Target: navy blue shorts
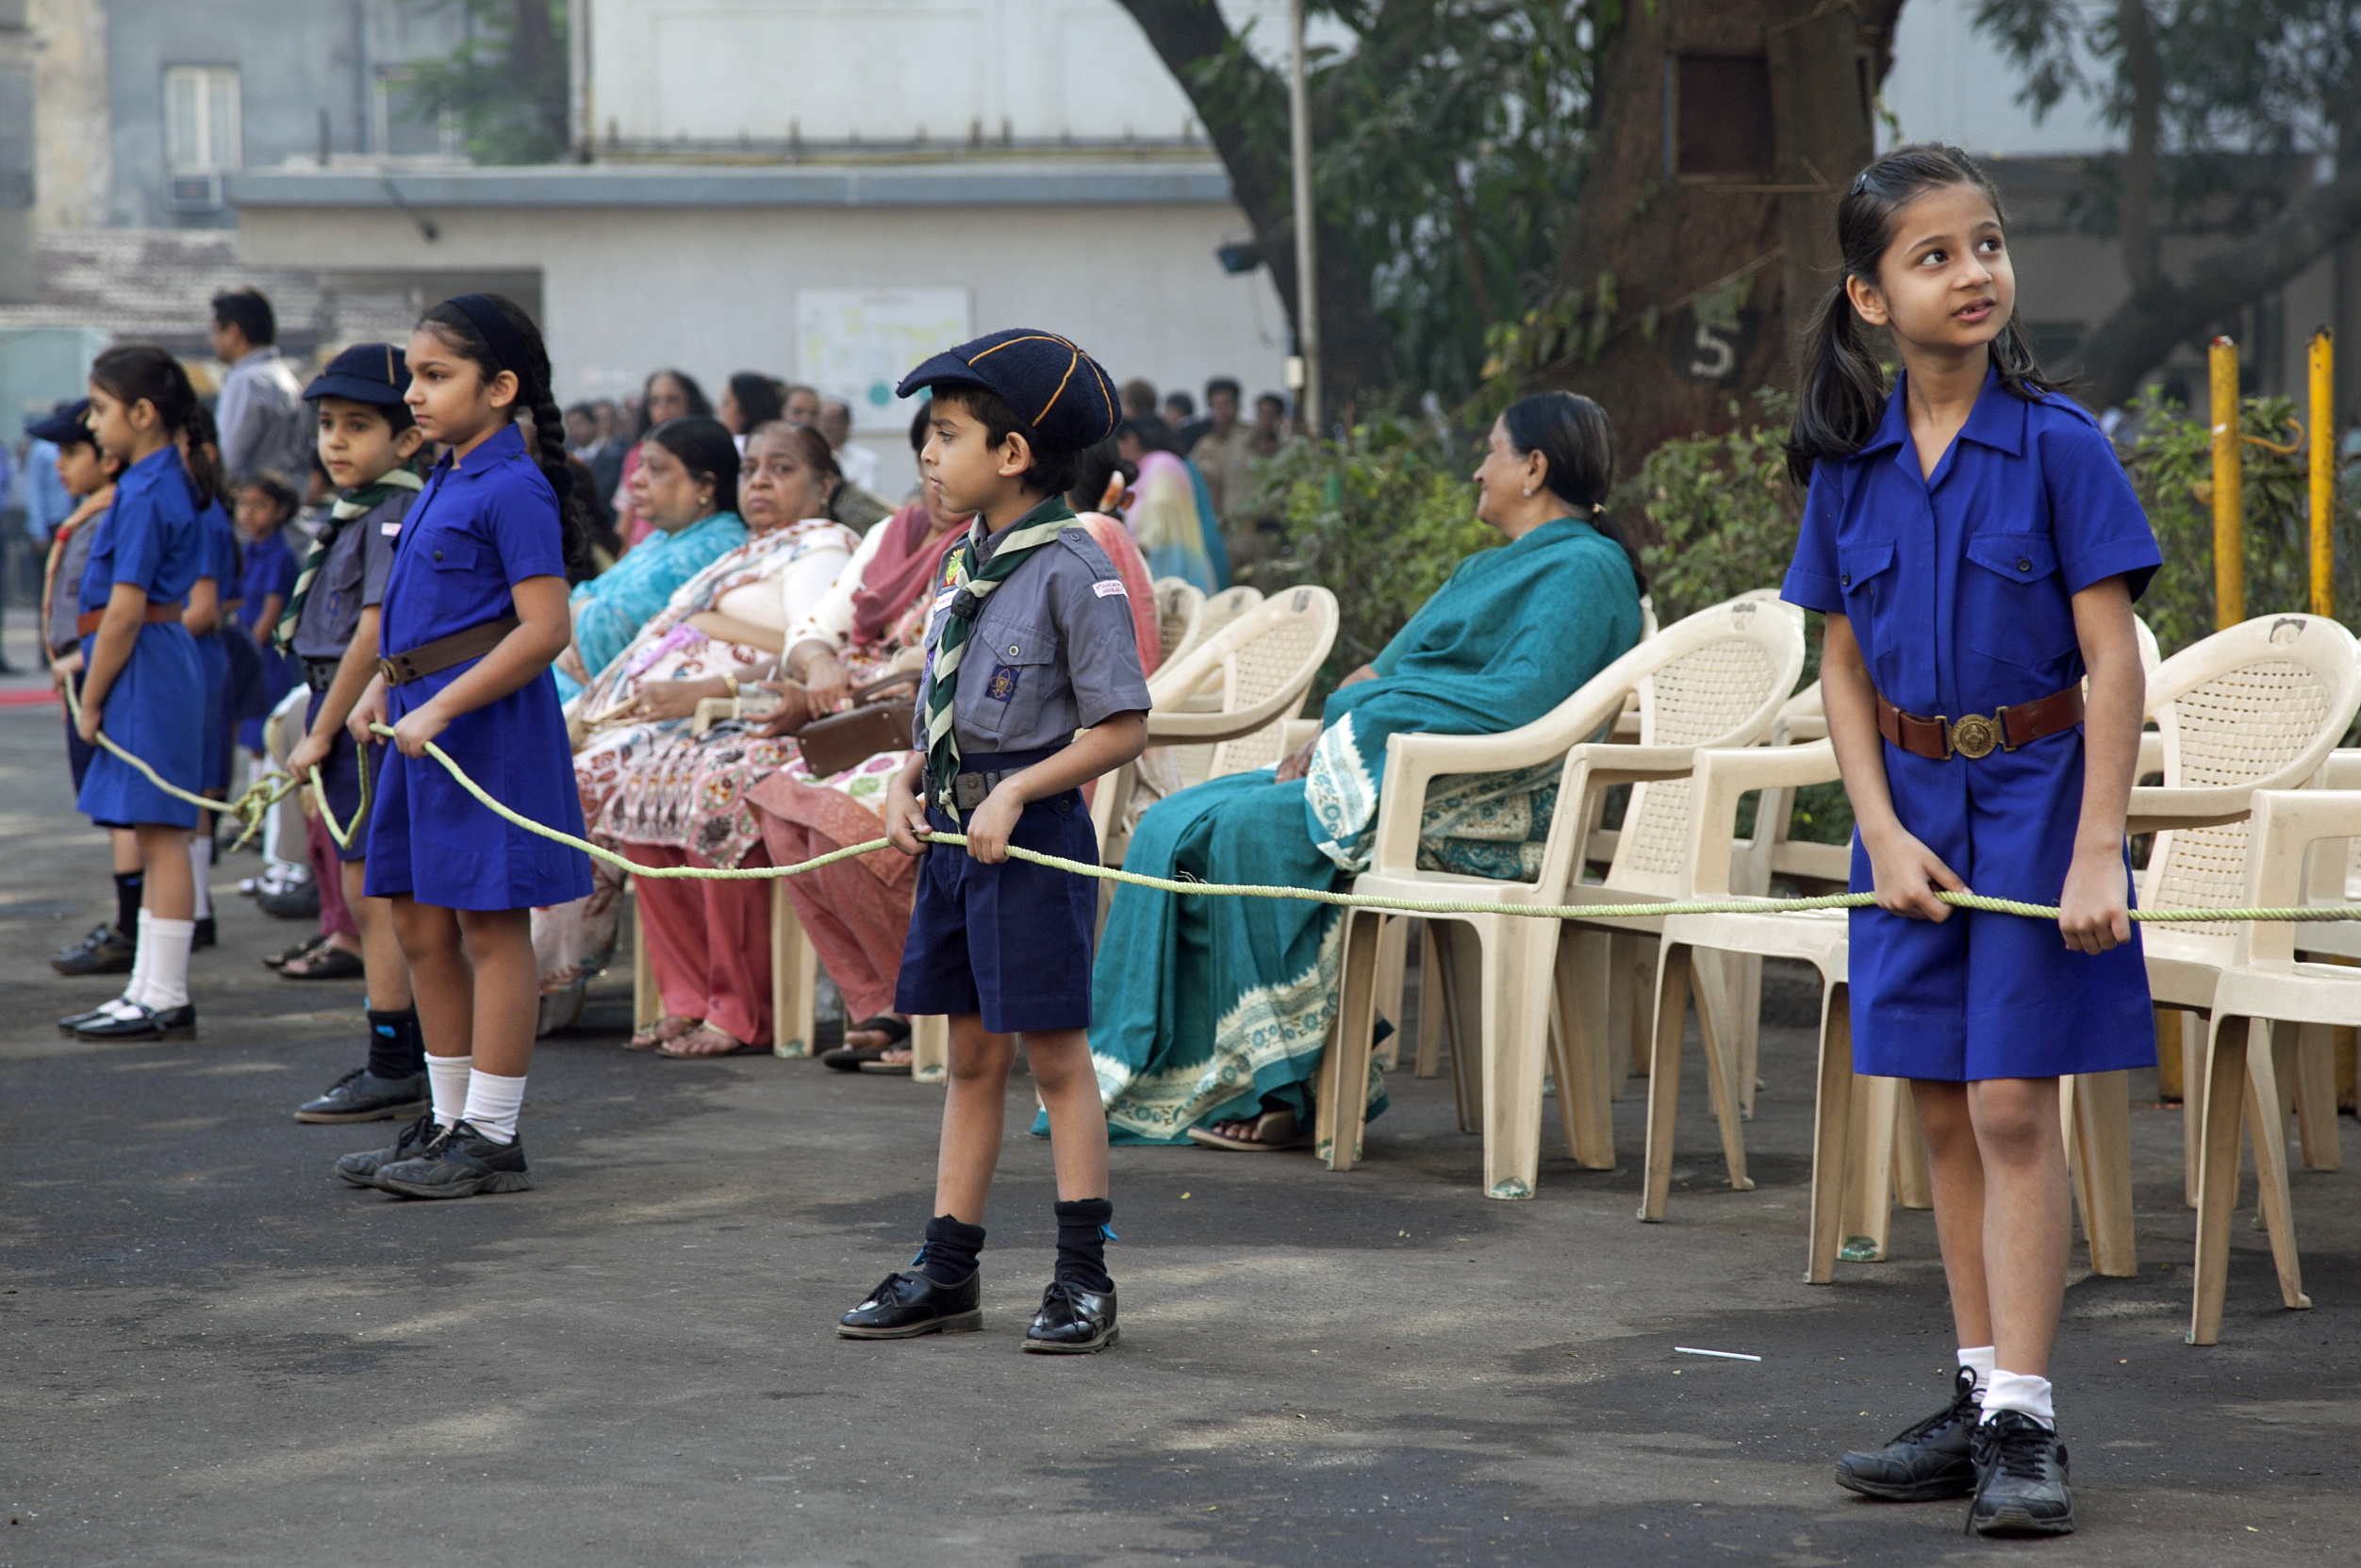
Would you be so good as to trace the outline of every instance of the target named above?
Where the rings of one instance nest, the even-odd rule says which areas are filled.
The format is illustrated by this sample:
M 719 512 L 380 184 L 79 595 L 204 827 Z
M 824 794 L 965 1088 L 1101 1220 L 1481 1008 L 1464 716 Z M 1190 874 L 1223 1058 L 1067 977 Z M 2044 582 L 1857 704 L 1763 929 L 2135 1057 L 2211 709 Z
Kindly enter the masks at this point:
M 928 848 L 918 868 L 916 893 L 896 990 L 896 1010 L 910 1015 L 981 1014 L 984 1030 L 997 1033 L 1088 1028 L 1091 1020 L 1091 976 L 1098 898 L 1097 881 L 1012 859 L 997 865 L 982 865 L 958 847 Z M 1013 845 L 1088 864 L 1098 864 L 1095 832 L 1079 788 L 1028 804 L 1011 838 Z M 959 832 L 959 824 L 931 806 L 928 824 L 937 831 Z
M 360 750 L 347 730 L 339 729 L 325 759 L 320 765 L 323 793 L 339 829 L 354 822 L 360 806 Z M 368 842 L 365 819 L 353 828 L 350 847 L 337 847 L 329 840 L 339 862 L 351 863 L 364 860 Z M 314 689 L 306 708 L 306 731 L 317 717 L 325 694 Z M 385 747 L 371 745 L 368 761 L 372 770 L 372 797 Z

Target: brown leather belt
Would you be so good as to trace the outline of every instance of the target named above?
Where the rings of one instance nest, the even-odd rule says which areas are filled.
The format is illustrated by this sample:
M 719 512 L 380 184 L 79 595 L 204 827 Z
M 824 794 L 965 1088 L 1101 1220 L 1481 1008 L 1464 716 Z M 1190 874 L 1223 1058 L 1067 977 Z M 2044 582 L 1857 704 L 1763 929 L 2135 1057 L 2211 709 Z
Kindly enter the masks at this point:
M 521 623 L 513 613 L 378 660 L 378 668 L 389 685 L 413 681 L 488 653 Z
M 143 619 L 145 623 L 154 624 L 179 620 L 184 613 L 182 604 L 152 602 L 146 605 Z M 91 635 L 99 630 L 107 612 L 102 608 L 82 613 L 76 617 L 75 627 L 77 635 Z
M 1903 712 L 1878 693 L 1875 705 L 1879 731 L 1886 740 L 1904 751 L 1930 760 L 1947 760 L 1955 754 L 1977 760 L 1996 750 L 2011 750 L 2072 728 L 2084 719 L 2084 699 L 2079 684 L 2032 701 L 2002 707 L 1990 714 L 1972 714 L 1954 719 L 1942 716 L 1923 717 Z

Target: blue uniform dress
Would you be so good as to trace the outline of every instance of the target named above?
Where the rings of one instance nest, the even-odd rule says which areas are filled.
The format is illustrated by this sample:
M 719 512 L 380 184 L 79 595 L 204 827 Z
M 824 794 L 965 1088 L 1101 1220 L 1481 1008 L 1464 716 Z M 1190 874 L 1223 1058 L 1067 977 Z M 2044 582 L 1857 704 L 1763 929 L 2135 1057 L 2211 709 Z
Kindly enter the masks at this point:
M 301 665 L 272 643 L 273 627 L 258 624 L 267 601 L 274 595 L 284 603 L 290 595 L 300 569 L 280 530 L 275 530 L 260 539 L 243 544 L 237 596 L 240 602 L 238 617 L 256 643 L 261 665 L 261 685 L 256 696 L 265 714 L 303 677 Z M 238 725 L 238 743 L 257 753 L 264 749 L 261 717 L 242 717 Z
M 405 518 L 381 610 L 380 652 L 399 653 L 514 613 L 511 586 L 531 577 L 566 575 L 557 500 L 512 424 L 485 440 L 460 465 L 444 456 Z M 584 853 L 513 827 L 473 800 L 432 757 L 407 758 L 388 745 L 371 813 L 364 892 L 375 898 L 407 893 L 423 904 L 485 911 L 552 905 L 588 896 L 593 884 Z M 580 837 L 585 831 L 565 725 L 552 677 L 545 669 L 514 693 L 455 718 L 436 742 L 487 792 L 526 817 Z M 471 660 L 388 689 L 389 716 L 395 723 L 473 667 Z
M 1967 422 L 1930 476 L 1923 478 L 1898 379 L 1877 433 L 1851 458 L 1816 465 L 1784 599 L 1848 619 L 1878 691 L 1905 712 L 1956 718 L 2043 698 L 2080 681 L 2085 672 L 2070 602 L 2072 593 L 2120 574 L 2137 599 L 2161 560 L 2153 534 L 2109 444 L 2086 411 L 2056 395 L 2024 402 L 1990 376 Z M 2055 922 L 1958 910 L 1940 925 L 1871 909 L 1851 912 L 1849 966 L 1855 1069 L 1863 1074 L 1956 1081 L 2103 1071 L 2155 1064 L 2154 1029 L 2139 936 L 2099 956 L 2068 950 Z M 1882 756 L 1899 820 L 1980 895 L 2056 904 L 2071 861 L 2083 788 L 2084 745 L 2080 726 L 2013 750 L 1935 762 L 1884 744 Z M 1856 836 L 1850 883 L 1856 892 L 1874 888 L 1870 860 Z
M 216 630 L 194 637 L 205 678 L 205 741 L 201 770 L 202 789 L 224 788 L 228 783 L 233 741 L 230 659 L 217 620 Z M 198 576 L 214 580 L 220 601 L 224 602 L 236 594 L 240 576 L 235 528 L 217 500 L 198 515 L 204 549 L 203 564 Z
M 83 613 L 105 608 L 117 583 L 139 585 L 151 604 L 183 602 L 203 567 L 204 542 L 192 494 L 176 450 L 167 447 L 131 465 L 120 479 L 111 509 L 98 527 L 78 587 L 77 602 Z M 201 788 L 205 742 L 205 675 L 194 639 L 177 619 L 141 624 L 128 659 L 107 694 L 101 722 L 103 732 L 180 789 Z M 76 808 L 103 825 L 128 826 L 141 822 L 193 829 L 197 808 L 165 793 L 124 761 L 102 750 L 93 756 L 77 791 Z M 80 639 L 87 669 L 95 634 Z

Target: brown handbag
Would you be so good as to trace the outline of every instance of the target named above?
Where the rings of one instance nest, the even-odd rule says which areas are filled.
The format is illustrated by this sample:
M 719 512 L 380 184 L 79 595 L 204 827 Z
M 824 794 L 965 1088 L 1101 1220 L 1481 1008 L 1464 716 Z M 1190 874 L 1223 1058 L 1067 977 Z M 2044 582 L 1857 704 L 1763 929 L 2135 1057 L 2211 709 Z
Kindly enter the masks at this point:
M 851 694 L 854 707 L 808 721 L 794 733 L 806 766 L 814 779 L 832 777 L 881 752 L 911 750 L 916 709 L 915 695 L 920 677 L 918 671 L 902 671 L 857 688 Z M 902 688 L 907 694 L 872 701 L 878 693 Z

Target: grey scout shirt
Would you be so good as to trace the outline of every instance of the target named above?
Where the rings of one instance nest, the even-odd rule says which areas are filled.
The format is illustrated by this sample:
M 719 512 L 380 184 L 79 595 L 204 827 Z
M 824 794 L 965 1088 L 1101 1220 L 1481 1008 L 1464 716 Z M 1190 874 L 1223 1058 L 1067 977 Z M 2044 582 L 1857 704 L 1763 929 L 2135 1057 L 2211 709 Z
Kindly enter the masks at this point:
M 52 581 L 50 616 L 43 634 L 52 652 L 79 646 L 79 636 L 75 630 L 77 616 L 77 587 L 107 514 L 102 513 L 85 520 L 68 537 Z
M 305 602 L 291 646 L 294 654 L 306 659 L 340 658 L 355 636 L 362 609 L 382 604 L 404 517 L 420 492 L 402 488 L 366 513 L 342 524 Z
M 1126 590 L 1112 562 L 1086 530 L 1072 525 L 1027 559 L 985 599 L 963 653 L 953 705 L 953 732 L 963 757 L 1063 748 L 1076 733 L 1123 712 L 1146 711 L 1150 705 Z M 914 746 L 924 752 L 928 687 L 951 590 L 938 590 L 925 638 L 927 676 L 916 707 Z

